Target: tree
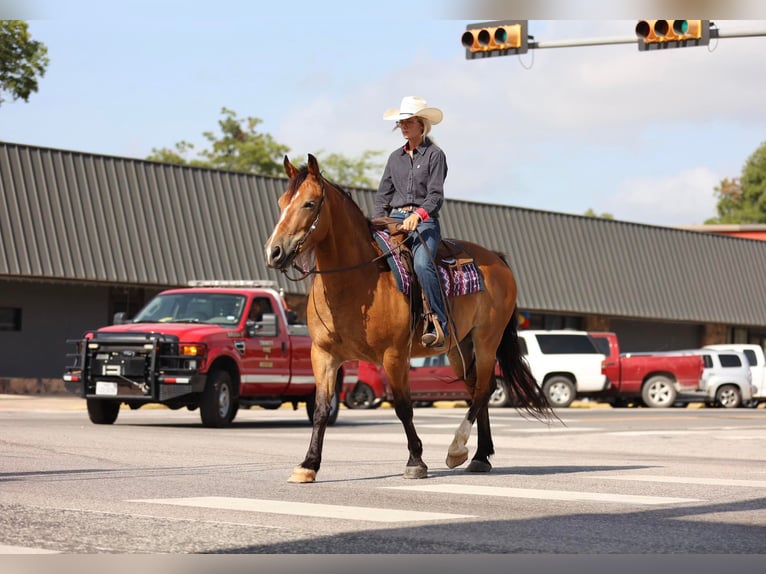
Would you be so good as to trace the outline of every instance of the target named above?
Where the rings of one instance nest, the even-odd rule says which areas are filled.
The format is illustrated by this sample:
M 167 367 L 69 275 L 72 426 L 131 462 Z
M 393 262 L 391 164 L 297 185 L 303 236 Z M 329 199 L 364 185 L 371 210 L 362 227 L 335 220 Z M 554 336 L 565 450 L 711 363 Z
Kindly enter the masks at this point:
M 590 208 L 583 214 L 587 217 L 603 218 L 606 219 L 613 220 L 614 218 L 613 214 L 609 213 L 606 212 L 599 215 L 591 208 Z
M 211 147 L 200 152 L 199 157 L 188 160 L 184 157 L 193 151 L 194 145 L 184 141 L 175 144 L 174 150 L 166 148 L 152 149 L 152 153 L 147 159 L 151 161 L 159 161 L 186 165 L 199 166 L 246 173 L 257 173 L 263 175 L 277 176 L 285 174 L 281 159 L 289 151 L 289 147 L 278 143 L 268 134 L 258 132 L 256 127 L 263 122 L 260 118 L 250 117 L 243 120 L 237 117 L 235 112 L 224 107 L 221 112 L 224 117 L 218 123 L 222 135 L 216 136 L 212 131 L 204 132 L 203 136 L 210 142 Z
M 3 94 L 9 94 L 13 100 L 23 99 L 27 103 L 31 92 L 38 92 L 38 77 L 43 77 L 49 63 L 46 46 L 40 42 L 32 40 L 26 22 L 18 20 L 0 20 L 0 106 L 6 99 Z
M 379 175 L 382 171 L 384 166 L 380 163 L 371 160 L 382 154 L 382 151 L 365 150 L 358 158 L 349 158 L 340 154 L 334 153 L 325 156 L 323 150 L 315 154 L 319 161 L 322 170 L 323 176 L 332 181 L 348 186 L 364 188 L 377 188 L 377 181 L 369 172 L 374 172 Z
M 272 176 L 284 176 L 283 158 L 291 149 L 287 146 L 277 142 L 271 135 L 256 131 L 262 120 L 254 117 L 240 119 L 235 112 L 224 107 L 221 111 L 223 118 L 218 122 L 221 134 L 217 135 L 211 131 L 202 133 L 206 140 L 210 143 L 210 147 L 201 151 L 196 157 L 190 157 L 194 152 L 194 145 L 186 141 L 180 141 L 171 148 L 152 148 L 152 154 L 146 158 L 151 161 L 212 168 L 224 170 Z M 372 187 L 376 185 L 367 174 L 374 169 L 382 170 L 382 166 L 372 162 L 372 158 L 383 152 L 367 150 L 357 158 L 349 158 L 334 152 L 323 158 L 321 152 L 315 154 L 320 161 L 325 177 L 339 184 L 362 187 Z
M 766 142 L 763 142 L 759 147 L 747 160 L 744 166 L 740 177 L 731 179 L 726 178 L 714 189 L 718 202 L 716 208 L 719 216 L 706 220 L 706 224 L 733 224 L 766 223 Z

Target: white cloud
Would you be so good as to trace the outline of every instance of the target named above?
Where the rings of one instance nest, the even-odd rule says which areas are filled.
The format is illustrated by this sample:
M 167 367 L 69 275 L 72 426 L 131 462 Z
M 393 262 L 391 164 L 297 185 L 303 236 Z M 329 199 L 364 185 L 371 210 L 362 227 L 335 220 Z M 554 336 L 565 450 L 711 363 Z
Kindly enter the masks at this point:
M 637 222 L 649 222 L 659 225 L 669 225 L 700 224 L 715 214 L 716 199 L 713 194 L 713 189 L 722 180 L 721 176 L 704 167 L 699 167 L 663 177 L 650 177 L 629 178 L 617 184 L 616 192 L 608 198 L 603 210 L 612 213 L 616 219 Z

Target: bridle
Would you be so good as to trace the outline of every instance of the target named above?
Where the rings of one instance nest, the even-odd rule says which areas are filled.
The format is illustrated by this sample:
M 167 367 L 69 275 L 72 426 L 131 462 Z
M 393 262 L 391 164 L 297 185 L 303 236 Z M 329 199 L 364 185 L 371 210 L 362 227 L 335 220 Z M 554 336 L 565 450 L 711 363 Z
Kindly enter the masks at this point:
M 402 245 L 400 244 L 391 249 L 385 251 L 380 255 L 368 261 L 365 261 L 358 264 L 340 268 L 317 270 L 315 265 L 312 269 L 305 269 L 294 262 L 304 245 L 310 236 L 318 227 L 326 196 L 325 178 L 320 177 L 321 198 L 319 200 L 315 218 L 304 236 L 298 241 L 287 265 L 280 269 L 287 279 L 294 282 L 301 281 L 312 275 L 346 272 L 358 269 L 377 262 L 391 254 L 395 253 L 401 249 Z M 295 270 L 301 275 L 298 277 L 291 277 L 288 273 L 290 268 Z

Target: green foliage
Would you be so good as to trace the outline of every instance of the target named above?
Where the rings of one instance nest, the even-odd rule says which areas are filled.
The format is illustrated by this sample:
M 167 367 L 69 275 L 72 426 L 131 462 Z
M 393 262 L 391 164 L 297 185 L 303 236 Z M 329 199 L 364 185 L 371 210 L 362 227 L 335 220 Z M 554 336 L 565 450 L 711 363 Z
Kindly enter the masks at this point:
M 377 150 L 366 150 L 359 156 L 355 158 L 349 158 L 340 154 L 332 153 L 325 155 L 321 151 L 315 154 L 320 164 L 323 176 L 329 180 L 343 185 L 362 188 L 377 188 L 377 178 L 384 168 L 383 164 L 372 160 L 384 152 Z M 369 172 L 373 172 L 377 175 L 372 176 Z
M 26 22 L 18 20 L 0 20 L 0 106 L 7 98 L 2 97 L 4 93 L 9 94 L 13 100 L 23 99 L 27 103 L 31 92 L 38 92 L 38 77 L 43 77 L 49 63 L 46 46 L 40 42 L 32 40 Z
M 725 178 L 715 189 L 715 194 L 718 199 L 717 208 L 718 217 L 706 220 L 706 224 L 743 224 L 766 223 L 766 141 L 759 147 L 747 160 L 744 166 L 740 177 L 731 179 Z
M 285 154 L 289 151 L 289 147 L 278 143 L 268 134 L 258 132 L 257 127 L 263 120 L 253 117 L 242 119 L 238 118 L 235 112 L 224 107 L 221 111 L 223 118 L 219 120 L 220 136 L 211 131 L 202 134 L 210 143 L 210 148 L 202 150 L 197 158 L 187 159 L 194 149 L 194 145 L 185 141 L 174 144 L 174 149 L 162 148 L 153 148 L 148 160 L 219 169 L 223 170 L 274 176 L 284 175 L 282 160 Z
M 263 120 L 253 117 L 242 119 L 238 118 L 235 112 L 224 107 L 221 111 L 223 117 L 218 123 L 220 130 L 219 134 L 209 131 L 202 134 L 211 146 L 194 156 L 194 145 L 185 141 L 180 141 L 171 148 L 152 148 L 152 153 L 146 158 L 151 161 L 273 176 L 284 176 L 283 158 L 291 149 L 287 146 L 276 142 L 272 136 L 256 130 Z M 322 152 L 313 154 L 318 158 L 324 177 L 341 185 L 361 187 L 376 187 L 376 182 L 368 175 L 372 170 L 382 171 L 382 165 L 372 161 L 374 157 L 383 152 L 367 150 L 356 158 L 349 158 L 337 153 L 322 156 Z
M 613 220 L 614 218 L 613 214 L 609 213 L 606 212 L 599 215 L 591 208 L 589 208 L 584 214 L 585 216 L 590 217 L 602 218 L 606 219 Z

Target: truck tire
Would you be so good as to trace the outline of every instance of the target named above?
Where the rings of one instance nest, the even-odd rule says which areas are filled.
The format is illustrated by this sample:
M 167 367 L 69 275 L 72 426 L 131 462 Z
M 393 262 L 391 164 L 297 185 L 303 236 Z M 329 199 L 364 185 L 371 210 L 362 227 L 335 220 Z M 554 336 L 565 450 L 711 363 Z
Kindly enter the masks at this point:
M 114 400 L 90 399 L 86 399 L 87 409 L 89 418 L 93 424 L 113 424 L 116 420 L 118 416 L 120 408 L 120 401 Z
M 728 385 L 723 385 L 718 388 L 715 394 L 715 405 L 726 408 L 737 408 L 742 405 L 741 393 L 738 387 L 732 384 L 726 384 Z
M 503 379 L 497 378 L 495 380 L 496 387 L 490 396 L 488 403 L 489 407 L 506 407 L 510 405 L 510 393 L 506 383 Z
M 200 414 L 203 426 L 213 428 L 222 428 L 230 425 L 236 412 L 235 407 L 237 396 L 229 373 L 224 370 L 216 370 L 209 374 L 200 402 Z
M 645 405 L 652 408 L 666 408 L 671 406 L 675 403 L 677 394 L 672 382 L 668 377 L 661 375 L 655 375 L 647 380 L 642 389 L 641 393 L 642 399 Z
M 342 377 L 339 377 L 335 387 L 335 391 L 331 400 L 330 411 L 327 426 L 333 426 L 337 420 L 340 408 L 340 396 L 342 385 Z M 309 421 L 313 424 L 313 419 L 316 403 L 316 399 L 315 394 L 311 394 L 306 400 L 306 409 Z
M 569 407 L 576 397 L 576 392 L 575 383 L 568 377 L 562 375 L 558 375 L 552 377 L 545 382 L 543 386 L 543 392 L 550 405 L 555 408 L 564 408 Z
M 352 409 L 373 409 L 377 407 L 378 403 L 376 398 L 374 389 L 366 383 L 362 382 L 358 382 L 351 391 L 347 392 L 344 403 L 347 408 Z

